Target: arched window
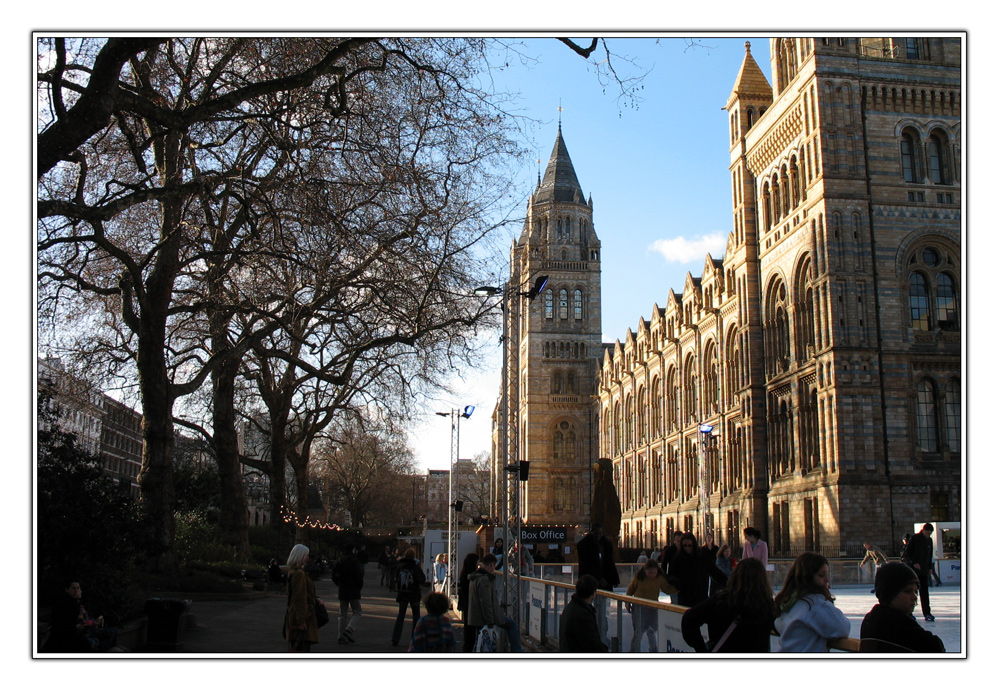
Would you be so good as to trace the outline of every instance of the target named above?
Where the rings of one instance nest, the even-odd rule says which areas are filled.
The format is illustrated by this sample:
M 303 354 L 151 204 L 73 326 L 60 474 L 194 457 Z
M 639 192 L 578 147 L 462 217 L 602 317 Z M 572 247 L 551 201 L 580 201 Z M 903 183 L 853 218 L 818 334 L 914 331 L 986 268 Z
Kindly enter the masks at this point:
M 561 431 L 555 431 L 553 438 L 553 459 L 557 460 L 563 458 L 564 448 L 564 437 Z
M 583 294 L 581 290 L 577 289 L 573 292 L 573 311 L 575 320 L 581 320 L 583 317 Z
M 764 323 L 764 344 L 768 370 L 771 375 L 786 370 L 791 356 L 788 317 L 788 301 L 786 285 L 779 281 L 771 285 L 767 302 L 767 313 Z
M 919 136 L 911 129 L 902 131 L 900 146 L 901 150 L 901 159 L 903 179 L 907 182 L 919 182 L 921 177 L 918 152 L 919 146 Z
M 556 395 L 564 393 L 563 386 L 563 379 L 561 371 L 555 371 L 552 375 L 552 380 L 551 393 Z
M 676 370 L 673 368 L 669 370 L 667 377 L 668 384 L 666 393 L 667 397 L 666 404 L 667 409 L 666 414 L 667 431 L 672 431 L 677 428 L 679 415 L 679 389 Z
M 559 301 L 558 305 L 559 311 L 559 319 L 565 320 L 568 319 L 568 291 L 564 289 L 559 291 Z
M 553 319 L 554 313 L 554 297 L 552 291 L 549 290 L 544 292 L 545 298 L 545 319 Z
M 909 276 L 908 295 L 911 324 L 913 329 L 926 331 L 938 328 L 945 331 L 956 331 L 960 329 L 959 316 L 959 291 L 956 277 L 959 269 L 953 254 L 938 245 L 925 245 L 913 252 L 908 262 Z
M 662 392 L 660 380 L 656 377 L 653 381 L 652 386 L 652 419 L 651 423 L 652 429 L 651 433 L 653 437 L 660 436 L 662 429 L 662 414 L 663 410 L 662 405 Z
M 622 454 L 623 450 L 623 438 L 622 419 L 620 403 L 615 402 L 613 412 L 613 435 L 614 455 L 618 456 Z
M 916 404 L 917 412 L 918 443 L 920 448 L 926 452 L 938 452 L 938 441 L 935 399 L 935 388 L 932 382 L 926 379 L 918 383 Z
M 939 129 L 933 131 L 928 140 L 926 148 L 928 162 L 929 176 L 933 184 L 951 184 L 950 168 L 947 157 L 948 147 L 946 135 Z

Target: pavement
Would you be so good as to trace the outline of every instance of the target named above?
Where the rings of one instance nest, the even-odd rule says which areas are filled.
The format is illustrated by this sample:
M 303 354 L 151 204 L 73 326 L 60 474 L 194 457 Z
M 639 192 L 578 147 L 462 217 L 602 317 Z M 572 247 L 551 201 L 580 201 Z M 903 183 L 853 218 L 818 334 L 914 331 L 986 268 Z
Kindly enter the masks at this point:
M 196 656 L 245 655 L 253 657 L 287 655 L 287 645 L 281 634 L 287 599 L 285 591 L 262 593 L 252 599 L 231 601 L 193 601 L 189 610 L 195 625 L 186 629 L 183 648 L 172 655 Z M 341 644 L 337 643 L 339 610 L 336 587 L 327 576 L 315 582 L 317 596 L 325 603 L 330 616 L 330 622 L 319 630 L 319 642 L 312 647 L 312 655 L 390 655 L 405 657 L 412 630 L 411 613 L 407 611 L 407 617 L 399 646 L 391 646 L 391 636 L 398 610 L 395 594 L 379 583 L 380 573 L 376 566 L 368 565 L 361 603 L 362 617 L 354 633 L 355 644 Z M 456 612 L 452 612 L 455 637 L 460 648 L 463 631 Z M 430 590 L 424 587 L 424 595 Z
M 286 643 L 280 635 L 287 597 L 283 592 L 254 593 L 254 598 L 224 601 L 198 600 L 191 604 L 194 626 L 187 629 L 182 650 L 172 653 L 147 654 L 153 657 L 265 657 L 286 655 Z M 394 599 L 394 593 L 378 583 L 379 572 L 369 566 L 362 601 L 363 615 L 355 632 L 356 644 L 338 644 L 338 604 L 335 585 L 327 578 L 315 582 L 317 594 L 326 604 L 330 614 L 330 623 L 319 630 L 320 642 L 312 647 L 312 655 L 349 656 L 381 655 L 404 658 L 412 627 L 411 619 L 408 615 L 399 647 L 392 646 L 390 640 L 398 606 Z M 962 630 L 962 600 L 959 586 L 934 587 L 929 591 L 935 622 L 924 622 L 917 607 L 918 623 L 943 639 L 947 653 L 962 653 L 965 648 Z M 833 587 L 836 604 L 852 622 L 850 637 L 858 638 L 862 619 L 877 601 L 867 585 Z M 463 631 L 456 612 L 452 612 L 459 649 Z

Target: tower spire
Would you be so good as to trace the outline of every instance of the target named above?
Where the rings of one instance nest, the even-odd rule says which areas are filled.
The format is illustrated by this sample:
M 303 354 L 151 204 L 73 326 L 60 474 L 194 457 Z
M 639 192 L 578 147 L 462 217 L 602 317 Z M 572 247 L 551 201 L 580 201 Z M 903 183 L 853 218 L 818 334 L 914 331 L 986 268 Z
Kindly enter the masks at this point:
M 538 201 L 551 201 L 584 203 L 584 197 L 562 134 L 560 121 L 559 128 L 555 143 L 541 182 L 536 193 Z

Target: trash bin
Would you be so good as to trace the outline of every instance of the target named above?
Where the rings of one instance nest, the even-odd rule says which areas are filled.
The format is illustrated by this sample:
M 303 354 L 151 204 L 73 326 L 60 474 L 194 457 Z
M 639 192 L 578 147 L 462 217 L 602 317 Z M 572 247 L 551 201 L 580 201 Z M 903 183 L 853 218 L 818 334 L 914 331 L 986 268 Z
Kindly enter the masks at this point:
M 185 627 L 185 614 L 190 606 L 192 600 L 187 600 L 163 598 L 151 598 L 145 602 L 145 612 L 148 618 L 147 648 L 152 651 L 179 651 L 183 648 Z

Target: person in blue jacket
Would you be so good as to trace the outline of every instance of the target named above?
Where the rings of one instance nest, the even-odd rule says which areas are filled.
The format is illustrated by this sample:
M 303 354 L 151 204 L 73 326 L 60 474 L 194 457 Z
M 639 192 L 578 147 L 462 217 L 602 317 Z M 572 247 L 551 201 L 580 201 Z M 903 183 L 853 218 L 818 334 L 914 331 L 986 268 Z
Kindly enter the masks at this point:
M 851 626 L 849 620 L 834 604 L 834 598 L 830 591 L 830 570 L 828 561 L 824 556 L 809 551 L 798 556 L 788 572 L 781 590 L 774 599 L 780 614 L 775 623 L 775 627 L 780 636 L 776 651 L 794 653 L 823 653 L 828 651 L 828 641 L 849 636 Z

